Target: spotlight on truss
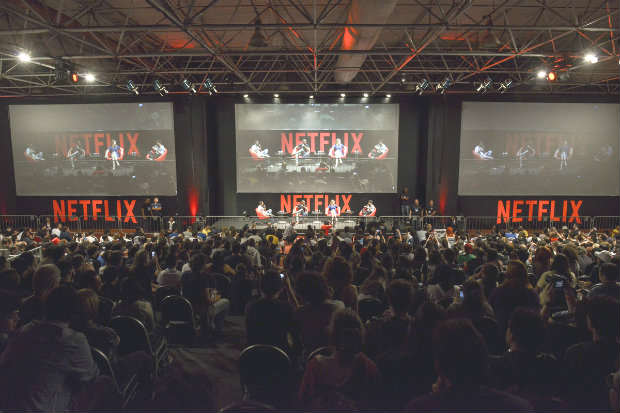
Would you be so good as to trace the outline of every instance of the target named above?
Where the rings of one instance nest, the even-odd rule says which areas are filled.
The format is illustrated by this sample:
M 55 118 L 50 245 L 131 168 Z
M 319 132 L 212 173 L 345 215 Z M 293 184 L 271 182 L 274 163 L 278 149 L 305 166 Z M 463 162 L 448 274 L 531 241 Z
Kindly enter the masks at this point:
M 136 95 L 136 96 L 139 95 L 139 91 L 137 87 L 132 80 L 129 80 L 126 85 L 127 90 Z
M 218 93 L 218 91 L 213 83 L 210 78 L 208 78 L 203 82 L 203 86 L 206 91 L 211 95 L 215 93 Z
M 153 86 L 154 90 L 160 94 L 160 96 L 164 96 L 168 94 L 168 91 L 164 85 L 163 86 L 159 80 L 155 80 L 153 83 Z
M 436 87 L 436 91 L 443 95 L 451 85 L 452 83 L 451 79 L 448 77 L 444 78 Z
M 188 79 L 184 79 L 182 82 L 182 85 L 183 89 L 187 91 L 191 94 L 196 94 L 196 89 L 193 85 Z
M 511 86 L 513 81 L 509 78 L 508 78 L 501 82 L 498 88 L 499 93 L 502 94 L 506 92 Z
M 415 90 L 419 95 L 422 95 L 425 90 L 429 88 L 430 84 L 426 78 L 422 78 L 416 85 Z
M 477 94 L 478 93 L 482 93 L 483 94 L 487 92 L 492 83 L 492 79 L 490 77 L 486 77 L 478 86 L 476 89 Z

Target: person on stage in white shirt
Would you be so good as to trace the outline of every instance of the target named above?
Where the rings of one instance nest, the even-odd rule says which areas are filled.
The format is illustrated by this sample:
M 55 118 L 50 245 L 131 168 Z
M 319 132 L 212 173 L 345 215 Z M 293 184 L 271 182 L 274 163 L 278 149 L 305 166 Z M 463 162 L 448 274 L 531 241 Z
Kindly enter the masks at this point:
M 534 157 L 536 153 L 536 150 L 528 143 L 519 148 L 516 155 L 519 160 L 519 167 L 523 169 L 524 162 L 525 160 L 530 159 Z
M 268 154 L 269 150 L 267 149 L 262 149 L 262 148 L 259 141 L 257 139 L 254 144 L 250 147 L 250 152 L 259 158 L 267 158 L 271 156 Z
M 485 147 L 483 142 L 482 141 L 477 145 L 475 146 L 474 151 L 480 158 L 485 160 L 494 159 L 492 154 L 492 150 L 487 151 Z
M 557 148 L 554 154 L 554 158 L 560 161 L 560 170 L 563 170 L 568 167 L 567 161 L 573 157 L 574 151 L 573 147 L 569 145 L 568 140 L 565 139 L 562 145 Z
M 326 215 L 330 217 L 332 226 L 335 225 L 336 220 L 337 218 L 340 214 L 340 207 L 336 204 L 334 199 L 332 199 L 326 209 Z
M 259 201 L 259 203 L 256 209 L 258 217 L 259 216 L 272 217 L 274 216 L 271 209 L 267 209 L 266 205 L 263 201 Z

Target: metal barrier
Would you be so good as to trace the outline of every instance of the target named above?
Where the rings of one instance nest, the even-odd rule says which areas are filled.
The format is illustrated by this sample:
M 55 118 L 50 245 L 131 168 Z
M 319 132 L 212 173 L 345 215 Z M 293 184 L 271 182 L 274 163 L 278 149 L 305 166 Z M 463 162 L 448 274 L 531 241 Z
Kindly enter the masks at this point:
M 592 225 L 599 230 L 612 230 L 620 227 L 620 216 L 598 216 L 593 218 L 593 222 Z
M 276 229 L 284 229 L 292 222 L 297 231 L 303 231 L 309 226 L 316 230 L 326 222 L 331 222 L 330 218 L 324 215 L 310 215 L 297 218 L 283 215 L 264 219 L 254 216 L 167 216 L 163 217 L 143 216 L 110 216 L 100 215 L 96 217 L 33 215 L 0 215 L 0 229 L 3 233 L 10 228 L 16 230 L 24 228 L 40 229 L 46 226 L 54 229 L 60 222 L 71 232 L 81 233 L 86 232 L 102 233 L 107 230 L 113 233 L 120 232 L 133 232 L 139 227 L 146 233 L 156 233 L 169 230 L 169 219 L 173 219 L 177 231 L 183 232 L 189 227 L 193 233 L 207 226 L 218 231 L 230 228 L 240 229 L 246 226 L 258 229 L 272 227 Z M 454 230 L 469 231 L 490 232 L 494 230 L 505 231 L 522 229 L 539 232 L 550 227 L 560 228 L 564 226 L 571 227 L 575 225 L 584 230 L 595 228 L 604 231 L 609 231 L 620 226 L 620 216 L 598 216 L 594 217 L 580 216 L 578 221 L 552 221 L 546 216 L 539 221 L 538 217 L 518 216 L 509 218 L 507 222 L 498 222 L 497 216 L 439 216 L 417 217 L 392 216 L 368 217 L 345 215 L 339 216 L 336 222 L 336 229 L 353 228 L 359 225 L 367 226 L 376 223 L 384 225 L 388 231 L 398 228 L 414 231 L 425 230 L 428 225 L 435 229 L 445 229 L 451 226 Z
M 38 217 L 34 215 L 2 215 L 0 218 L 0 228 L 3 232 L 10 228 L 18 230 L 22 228 L 36 228 L 38 225 Z

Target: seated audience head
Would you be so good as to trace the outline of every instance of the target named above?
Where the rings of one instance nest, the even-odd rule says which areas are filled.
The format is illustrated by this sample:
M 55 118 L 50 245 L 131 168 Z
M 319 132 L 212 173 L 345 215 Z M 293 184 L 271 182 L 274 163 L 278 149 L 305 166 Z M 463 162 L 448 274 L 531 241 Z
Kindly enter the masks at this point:
M 506 333 L 506 341 L 512 351 L 522 351 L 530 353 L 536 353 L 544 341 L 545 335 L 545 325 L 540 315 L 537 311 L 527 308 L 517 308 L 512 314 Z
M 390 306 L 396 316 L 407 314 L 411 306 L 413 298 L 413 288 L 410 282 L 400 279 L 399 280 L 395 280 L 390 283 L 387 290 L 387 295 Z
M 263 295 L 267 298 L 275 298 L 278 294 L 282 288 L 283 284 L 283 280 L 280 273 L 274 270 L 267 270 L 260 280 L 260 288 Z
M 329 328 L 331 345 L 343 356 L 351 358 L 363 350 L 364 338 L 364 327 L 357 313 L 349 309 L 345 309 L 334 312 Z
M 11 291 L 16 291 L 19 287 L 21 281 L 21 277 L 19 273 L 14 269 L 3 269 L 0 273 L 0 290 Z
M 473 387 L 481 385 L 486 380 L 488 351 L 484 340 L 480 333 L 476 330 L 470 321 L 465 319 L 454 319 L 442 322 L 433 333 L 433 350 L 436 372 L 446 387 Z
M 54 288 L 49 294 L 45 302 L 45 316 L 48 321 L 53 321 L 68 322 L 72 320 L 79 311 L 79 302 L 76 290 L 70 286 L 65 285 Z
M 570 273 L 569 261 L 566 255 L 562 254 L 557 254 L 553 259 L 550 270 L 556 274 L 568 276 Z
M 528 279 L 526 266 L 520 261 L 515 260 L 511 260 L 508 265 L 506 275 L 506 279 L 504 285 L 514 288 L 527 288 L 531 287 Z
M 34 273 L 32 281 L 32 285 L 35 296 L 44 297 L 60 284 L 61 277 L 60 270 L 54 264 L 46 264 L 40 266 Z
M 6 294 L 2 293 L 0 296 L 0 333 L 10 333 L 15 330 L 16 330 L 19 323 L 19 311 L 21 302 L 18 296 L 10 293 Z M 2 350 L 0 347 L 0 353 Z
M 595 342 L 603 340 L 613 342 L 620 338 L 620 302 L 614 298 L 606 296 L 596 296 L 589 299 L 586 305 L 586 317 L 588 328 L 591 332 Z
M 342 256 L 335 256 L 328 259 L 325 264 L 323 271 L 323 274 L 333 288 L 338 289 L 343 287 L 351 283 L 353 279 L 353 276 L 351 268 L 348 262 Z
M 82 324 L 85 325 L 90 323 L 97 319 L 99 312 L 99 298 L 95 291 L 88 288 L 84 288 L 77 291 L 79 308 L 79 312 L 78 315 Z
M 599 280 L 604 283 L 616 283 L 620 276 L 619 271 L 620 273 L 620 269 L 617 265 L 610 263 L 603 263 L 599 268 Z
M 329 288 L 326 280 L 322 275 L 317 272 L 304 272 L 297 277 L 296 289 L 303 301 L 311 305 L 319 305 L 329 298 Z

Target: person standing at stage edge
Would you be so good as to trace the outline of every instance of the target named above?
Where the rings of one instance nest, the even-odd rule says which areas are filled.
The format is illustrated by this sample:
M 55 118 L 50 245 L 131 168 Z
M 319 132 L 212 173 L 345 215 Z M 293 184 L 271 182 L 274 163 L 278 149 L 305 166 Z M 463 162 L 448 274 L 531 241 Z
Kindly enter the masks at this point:
M 434 216 L 438 213 L 437 212 L 434 205 L 434 201 L 432 199 L 428 201 L 427 205 L 424 210 L 424 216 Z
M 401 215 L 406 217 L 410 216 L 411 210 L 409 193 L 408 192 L 408 188 L 404 187 L 400 195 L 400 201 Z

